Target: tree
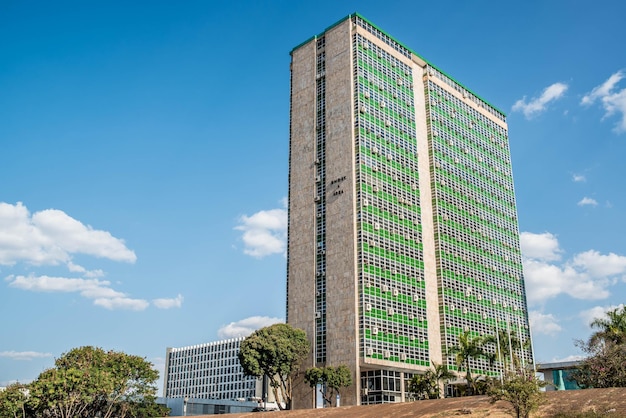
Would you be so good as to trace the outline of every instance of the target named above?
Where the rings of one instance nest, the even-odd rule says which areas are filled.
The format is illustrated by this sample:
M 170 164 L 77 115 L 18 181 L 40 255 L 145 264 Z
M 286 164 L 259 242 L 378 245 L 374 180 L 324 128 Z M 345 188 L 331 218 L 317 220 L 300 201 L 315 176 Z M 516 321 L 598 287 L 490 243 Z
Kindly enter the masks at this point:
M 513 407 L 514 415 L 518 418 L 528 418 L 532 412 L 538 409 L 541 404 L 545 402 L 546 398 L 545 393 L 540 390 L 546 383 L 537 378 L 532 370 L 518 370 L 514 373 L 509 372 L 504 376 L 503 383 L 497 380 L 492 381 L 492 385 L 488 391 L 491 403 L 501 400 L 508 402 Z
M 419 399 L 427 399 L 440 398 L 442 393 L 441 394 L 442 380 L 454 378 L 456 376 L 448 370 L 447 366 L 433 363 L 433 368 L 428 370 L 423 374 L 415 374 L 409 382 L 408 389 L 415 396 Z
M 26 418 L 26 411 L 27 395 L 28 391 L 27 386 L 19 383 L 15 383 L 6 387 L 5 390 L 0 392 L 0 418 Z
M 292 393 L 292 382 L 294 375 L 298 372 L 300 364 L 309 352 L 310 348 L 304 331 L 294 328 L 287 324 L 275 324 L 256 331 L 244 340 L 241 345 L 238 357 L 241 365 L 246 375 L 258 377 L 267 376 L 280 409 L 284 409 L 280 401 L 284 401 L 285 409 L 291 409 Z
M 530 347 L 530 338 L 522 342 L 515 334 L 510 331 L 503 329 L 499 329 L 495 335 L 489 335 L 485 336 L 485 343 L 489 343 L 495 346 L 496 359 L 502 364 L 505 370 L 517 370 L 523 367 L 518 354 L 522 350 Z
M 617 344 L 618 345 L 626 343 L 626 306 L 622 306 L 621 308 L 615 308 L 614 310 L 606 312 L 606 318 L 595 318 L 590 325 L 592 328 L 599 329 L 591 337 L 589 342 L 593 345 L 600 342 Z
M 320 368 L 316 367 L 310 368 L 305 371 L 304 379 L 314 390 L 319 384 L 320 388 L 320 392 L 325 402 L 332 406 L 332 399 L 338 395 L 341 388 L 348 387 L 353 383 L 350 369 L 346 365 L 341 365 L 336 367 L 330 366 Z
M 470 360 L 482 357 L 489 357 L 488 353 L 483 349 L 486 342 L 485 338 L 480 336 L 472 337 L 471 338 L 470 331 L 466 331 L 458 336 L 458 345 L 449 348 L 449 353 L 455 355 L 455 362 L 460 371 L 464 368 L 466 371 L 467 389 L 469 394 L 474 388 L 474 383 L 471 376 Z
M 577 344 L 588 356 L 570 373 L 570 378 L 575 381 L 578 386 L 582 388 L 597 388 L 620 387 L 626 387 L 626 344 L 616 344 L 609 342 L 597 342 L 592 335 L 588 342 L 579 341 Z
M 158 372 L 152 368 L 152 364 L 140 357 L 113 351 L 106 352 L 102 349 L 87 346 L 71 350 L 55 361 L 55 367 L 42 372 L 38 378 L 29 385 L 29 404 L 38 416 L 57 418 L 77 418 L 98 416 L 104 418 L 121 418 L 137 416 L 137 410 L 143 410 L 155 405 L 156 388 L 155 383 L 158 378 Z
M 626 307 L 622 306 L 606 313 L 606 318 L 595 318 L 590 325 L 598 330 L 586 341 L 577 341 L 576 345 L 588 355 L 569 376 L 579 387 L 588 388 L 626 387 Z

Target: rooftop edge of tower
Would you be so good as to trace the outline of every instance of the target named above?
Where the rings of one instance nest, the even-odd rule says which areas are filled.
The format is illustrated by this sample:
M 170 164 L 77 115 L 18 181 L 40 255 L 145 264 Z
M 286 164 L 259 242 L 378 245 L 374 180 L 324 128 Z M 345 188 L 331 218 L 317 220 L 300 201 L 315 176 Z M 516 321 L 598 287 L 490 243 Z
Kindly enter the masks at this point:
M 388 37 L 399 45 L 407 50 L 416 57 L 435 69 L 452 81 L 475 96 L 496 111 L 501 114 L 503 119 L 506 119 L 506 113 L 483 98 L 472 90 L 468 88 L 453 77 L 416 52 L 369 20 L 357 12 L 354 12 L 342 18 L 326 28 L 318 34 L 310 37 L 296 46 L 290 51 L 290 56 L 296 50 L 313 40 L 320 37 L 333 28 L 347 20 L 357 17 L 368 23 L 377 30 Z

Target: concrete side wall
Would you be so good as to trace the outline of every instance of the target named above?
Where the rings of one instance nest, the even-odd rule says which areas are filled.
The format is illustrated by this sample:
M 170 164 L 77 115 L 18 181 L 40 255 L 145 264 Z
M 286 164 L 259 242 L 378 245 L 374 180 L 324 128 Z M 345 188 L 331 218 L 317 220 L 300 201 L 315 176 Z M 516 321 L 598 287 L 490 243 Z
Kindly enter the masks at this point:
M 355 171 L 354 122 L 353 113 L 353 77 L 351 21 L 347 20 L 331 30 L 326 35 L 326 99 L 328 127 L 327 132 L 326 176 L 327 228 L 327 352 L 327 365 L 335 366 L 343 364 L 348 366 L 353 372 L 354 385 L 342 390 L 342 405 L 357 405 L 360 399 L 358 387 L 360 383 L 358 364 L 359 349 L 358 338 L 358 282 L 356 260 Z
M 310 343 L 314 348 L 315 322 L 315 188 L 315 150 L 316 44 L 314 40 L 292 52 L 290 152 L 289 191 L 288 258 L 287 320 L 289 324 L 306 332 Z M 313 408 L 313 391 L 304 383 L 301 377 L 294 382 L 294 408 Z M 313 366 L 313 352 L 301 366 L 303 370 Z

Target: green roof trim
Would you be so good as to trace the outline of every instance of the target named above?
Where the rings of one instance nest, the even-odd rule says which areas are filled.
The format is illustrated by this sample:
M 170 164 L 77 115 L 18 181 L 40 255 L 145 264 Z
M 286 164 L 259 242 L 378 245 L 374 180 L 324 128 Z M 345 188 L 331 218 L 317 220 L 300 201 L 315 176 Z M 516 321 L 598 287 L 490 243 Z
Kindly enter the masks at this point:
M 358 17 L 366 22 L 388 37 L 399 45 L 406 49 L 411 53 L 421 59 L 454 82 L 472 94 L 498 112 L 504 117 L 507 115 L 501 110 L 461 83 L 434 64 L 404 44 L 362 15 L 357 12 L 354 12 L 332 24 L 318 34 L 311 37 L 299 44 L 290 51 L 290 55 L 297 49 L 317 38 L 321 36 L 336 26 L 345 21 L 354 17 Z

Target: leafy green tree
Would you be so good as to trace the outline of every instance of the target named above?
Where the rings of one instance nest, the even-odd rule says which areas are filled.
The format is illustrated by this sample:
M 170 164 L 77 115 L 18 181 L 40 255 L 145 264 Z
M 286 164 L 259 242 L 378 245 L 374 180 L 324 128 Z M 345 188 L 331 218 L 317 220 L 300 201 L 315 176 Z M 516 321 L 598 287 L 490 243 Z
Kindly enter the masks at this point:
M 423 399 L 429 399 L 434 396 L 432 392 L 434 384 L 433 380 L 427 371 L 425 374 L 416 374 L 412 377 L 408 383 L 408 392 L 415 398 L 420 400 Z
M 606 318 L 596 318 L 591 322 L 590 326 L 597 330 L 591 337 L 589 343 L 592 345 L 602 342 L 616 344 L 618 345 L 626 343 L 626 306 L 622 306 L 606 313 Z
M 320 392 L 327 403 L 332 406 L 332 400 L 335 395 L 339 394 L 340 389 L 352 385 L 353 381 L 350 369 L 344 365 L 340 365 L 336 367 L 330 366 L 320 368 L 316 367 L 310 368 L 305 371 L 304 379 L 313 389 L 320 385 Z
M 474 382 L 471 375 L 470 360 L 483 357 L 493 360 L 484 348 L 486 342 L 485 338 L 480 336 L 472 337 L 470 331 L 465 331 L 463 334 L 459 334 L 457 346 L 449 347 L 449 354 L 455 355 L 455 362 L 460 371 L 465 369 L 466 373 L 467 387 L 467 393 L 471 394 L 475 386 Z
M 508 402 L 513 407 L 513 416 L 520 418 L 528 418 L 532 412 L 536 411 L 546 400 L 545 392 L 541 392 L 541 387 L 545 386 L 545 383 L 537 378 L 532 370 L 519 370 L 514 373 L 509 372 L 505 375 L 502 383 L 498 380 L 494 380 L 488 392 L 491 403 L 501 400 Z
M 155 383 L 158 378 L 158 372 L 152 368 L 152 364 L 140 357 L 113 351 L 105 351 L 100 348 L 87 346 L 73 349 L 55 361 L 55 367 L 42 372 L 37 380 L 29 384 L 29 396 L 28 403 L 37 416 L 56 418 L 78 418 L 98 416 L 104 418 L 122 418 L 137 416 L 137 410 L 145 410 L 155 404 L 156 387 Z
M 241 365 L 246 375 L 258 377 L 267 376 L 280 409 L 284 408 L 280 401 L 284 401 L 285 409 L 291 409 L 292 395 L 292 383 L 294 375 L 299 371 L 299 366 L 309 352 L 310 348 L 304 331 L 293 327 L 287 324 L 275 324 L 256 331 L 244 340 L 241 345 L 238 357 Z
M 26 405 L 28 397 L 27 396 L 28 391 L 27 386 L 19 383 L 15 383 L 6 387 L 4 391 L 0 392 L 0 418 L 26 418 Z
M 622 306 L 606 313 L 606 318 L 596 318 L 590 323 L 591 327 L 597 329 L 587 341 L 577 341 L 576 345 L 588 355 L 570 375 L 570 378 L 576 382 L 579 387 L 588 388 L 626 387 L 626 307 Z
M 578 346 L 588 355 L 570 374 L 570 378 L 574 381 L 582 388 L 595 388 L 626 387 L 626 344 L 616 344 L 609 342 L 597 342 L 591 343 L 593 335 L 588 342 L 578 342 Z

